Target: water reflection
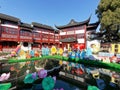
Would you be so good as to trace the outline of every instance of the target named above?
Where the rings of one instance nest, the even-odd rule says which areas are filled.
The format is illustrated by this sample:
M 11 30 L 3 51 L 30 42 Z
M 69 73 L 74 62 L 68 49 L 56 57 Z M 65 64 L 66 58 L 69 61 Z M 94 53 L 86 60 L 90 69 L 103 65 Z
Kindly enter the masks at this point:
M 110 70 L 107 69 L 94 67 L 86 66 L 85 65 L 71 62 L 62 61 L 48 60 L 44 60 L 42 61 L 34 61 L 23 63 L 11 64 L 7 65 L 3 65 L 3 67 L 1 73 L 10 72 L 11 74 L 10 79 L 3 82 L 13 82 L 12 84 L 13 86 L 17 86 L 17 89 L 15 90 L 42 90 L 41 81 L 42 81 L 41 79 L 37 80 L 32 84 L 28 85 L 23 83 L 23 80 L 26 74 L 29 73 L 37 72 L 39 69 L 44 68 L 49 72 L 48 75 L 49 76 L 57 76 L 57 80 L 54 88 L 55 90 L 63 88 L 65 90 L 87 90 L 87 88 L 90 84 L 92 86 L 96 86 L 101 90 L 120 90 L 120 73 Z M 58 66 L 60 65 L 63 67 L 61 68 L 53 69 L 53 68 Z M 13 67 L 14 65 L 14 69 Z M 15 71 L 12 71 L 13 70 Z
M 65 61 L 61 64 L 63 65 L 63 69 L 62 71 L 66 73 L 68 73 L 73 75 L 75 76 L 73 77 L 78 76 L 84 79 L 85 81 L 84 83 L 88 85 L 91 85 L 96 86 L 101 90 L 119 90 L 120 88 L 120 73 L 118 72 L 112 71 L 107 69 L 94 67 L 86 66 L 82 64 L 75 63 L 69 62 L 65 62 Z M 65 75 L 66 77 L 66 74 Z

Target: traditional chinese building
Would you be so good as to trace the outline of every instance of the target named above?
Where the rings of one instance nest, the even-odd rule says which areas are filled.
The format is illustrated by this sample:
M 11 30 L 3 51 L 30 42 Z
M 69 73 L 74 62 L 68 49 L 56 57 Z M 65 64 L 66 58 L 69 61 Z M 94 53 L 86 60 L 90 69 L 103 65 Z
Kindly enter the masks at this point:
M 19 28 L 19 34 L 18 32 L 19 35 L 18 42 L 21 43 L 25 51 L 26 50 L 27 52 L 27 50 L 31 50 L 33 42 L 33 35 L 32 37 L 33 33 L 33 27 L 32 29 L 31 24 L 23 23 L 21 22 L 19 26 L 20 30 Z
M 82 22 L 78 22 L 72 19 L 67 25 L 60 26 L 56 26 L 56 28 L 60 30 L 60 43 L 62 43 L 62 47 L 66 47 L 66 48 L 70 46 L 71 48 L 72 46 L 79 47 L 81 49 L 85 49 L 86 47 L 86 40 L 90 37 L 91 37 L 93 32 L 95 32 L 98 25 L 98 23 L 89 24 L 90 18 L 88 18 L 88 19 Z
M 29 24 L 21 22 L 20 19 L 15 17 L 3 14 L 0 13 L 0 51 L 7 51 L 7 52 L 11 51 L 16 48 L 16 46 L 20 43 L 24 44 L 22 45 L 26 47 L 28 46 L 31 50 L 31 48 L 36 49 L 41 49 L 42 45 L 46 44 L 50 46 L 53 45 L 65 47 L 78 45 L 76 46 L 78 46 L 82 49 L 86 48 L 86 40 L 93 35 L 98 25 L 98 23 L 89 24 L 90 18 L 82 22 L 76 22 L 76 21 L 72 19 L 67 25 L 60 26 L 56 26 L 57 29 L 60 29 L 58 30 L 56 30 L 50 26 L 42 24 L 36 22 L 32 22 L 32 24 Z
M 0 51 L 6 51 L 7 52 L 12 50 L 18 45 L 19 37 L 19 25 L 20 19 L 19 19 L 15 17 L 10 16 L 3 14 L 0 13 Z
M 37 49 L 37 48 L 41 48 L 43 44 L 47 44 L 48 45 L 56 43 L 55 42 L 55 38 L 54 40 L 55 36 L 54 32 L 55 30 L 50 26 L 41 24 L 36 22 L 32 22 L 32 25 L 34 29 L 33 32 L 33 44 L 34 42 L 33 47 Z

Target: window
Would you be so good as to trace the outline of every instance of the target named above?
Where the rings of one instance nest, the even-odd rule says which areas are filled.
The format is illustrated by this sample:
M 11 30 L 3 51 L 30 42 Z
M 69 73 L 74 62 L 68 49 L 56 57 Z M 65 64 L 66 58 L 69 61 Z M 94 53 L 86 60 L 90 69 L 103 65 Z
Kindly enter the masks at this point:
M 118 48 L 118 45 L 116 43 L 115 48 Z
M 118 53 L 118 49 L 115 49 L 115 52 Z
M 84 38 L 84 34 L 77 34 L 77 38 Z

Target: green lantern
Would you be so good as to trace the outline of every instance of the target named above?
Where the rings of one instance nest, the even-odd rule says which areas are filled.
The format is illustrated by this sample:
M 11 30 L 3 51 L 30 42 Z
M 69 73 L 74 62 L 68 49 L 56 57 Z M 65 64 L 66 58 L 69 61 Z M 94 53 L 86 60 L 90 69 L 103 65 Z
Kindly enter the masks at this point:
M 34 82 L 36 79 L 33 78 L 32 74 L 27 74 L 24 80 L 25 85 L 26 84 L 29 83 L 29 84 Z
M 95 86 L 88 86 L 88 89 L 86 90 L 101 90 Z
M 55 82 L 53 78 L 51 77 L 47 77 L 45 78 L 44 78 L 42 82 L 42 86 L 44 90 L 53 90 L 54 86 L 55 86 Z
M 11 83 L 3 83 L 1 84 L 0 85 L 0 90 L 9 90 L 10 86 L 11 88 Z

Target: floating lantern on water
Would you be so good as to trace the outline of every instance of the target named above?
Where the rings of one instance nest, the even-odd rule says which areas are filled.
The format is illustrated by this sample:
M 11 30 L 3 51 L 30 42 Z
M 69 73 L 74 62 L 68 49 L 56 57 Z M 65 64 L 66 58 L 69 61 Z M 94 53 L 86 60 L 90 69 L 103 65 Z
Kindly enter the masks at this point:
M 87 90 L 101 90 L 95 86 L 88 86 Z
M 34 76 L 31 74 L 27 74 L 25 77 L 24 82 L 25 84 L 29 83 L 29 84 L 34 82 L 36 79 L 32 77 Z
M 1 84 L 0 85 L 0 90 L 9 90 L 10 86 L 11 88 L 11 83 L 3 83 Z
M 48 77 L 44 78 L 42 82 L 42 86 L 44 90 L 53 90 L 53 89 L 55 85 L 54 79 L 51 77 Z
M 32 73 L 32 78 L 36 80 L 38 77 L 36 76 L 38 76 L 36 72 Z
M 38 74 L 39 78 L 45 78 L 47 75 L 47 70 L 42 69 L 38 71 Z
M 0 77 L 0 81 L 3 81 L 8 80 L 9 76 L 10 78 L 10 71 L 9 73 L 5 74 L 7 73 L 3 73 Z

